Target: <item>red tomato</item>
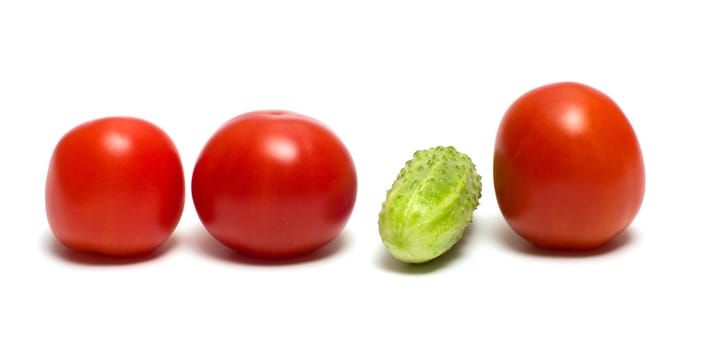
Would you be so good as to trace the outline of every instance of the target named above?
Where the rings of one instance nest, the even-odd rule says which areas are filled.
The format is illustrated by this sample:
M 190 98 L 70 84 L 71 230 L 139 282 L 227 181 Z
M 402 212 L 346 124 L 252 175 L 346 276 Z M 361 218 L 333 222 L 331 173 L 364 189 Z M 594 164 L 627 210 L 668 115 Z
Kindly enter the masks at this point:
M 224 245 L 243 253 L 266 258 L 282 258 L 296 256 L 316 250 L 334 239 L 343 229 L 350 216 L 356 199 L 357 179 L 353 161 L 345 146 L 334 133 L 314 119 L 291 112 L 279 111 L 258 111 L 241 115 L 227 122 L 211 137 L 199 156 L 192 178 L 192 195 L 197 212 L 207 231 Z
M 604 244 L 628 227 L 636 215 L 643 200 L 645 181 L 643 158 L 637 138 L 625 115 L 613 100 L 598 90 L 578 83 L 564 82 L 544 86 L 528 92 L 513 103 L 503 117 L 496 138 L 494 160 L 494 181 L 497 200 L 503 216 L 514 231 L 530 242 L 541 247 L 557 249 L 590 249 Z
M 115 256 L 132 256 L 151 252 L 168 239 L 178 223 L 184 206 L 184 178 L 181 160 L 171 139 L 158 127 L 144 120 L 126 117 L 109 117 L 84 123 L 71 130 L 58 142 L 51 159 L 46 182 L 46 213 L 52 232 L 61 243 L 74 250 L 92 252 Z

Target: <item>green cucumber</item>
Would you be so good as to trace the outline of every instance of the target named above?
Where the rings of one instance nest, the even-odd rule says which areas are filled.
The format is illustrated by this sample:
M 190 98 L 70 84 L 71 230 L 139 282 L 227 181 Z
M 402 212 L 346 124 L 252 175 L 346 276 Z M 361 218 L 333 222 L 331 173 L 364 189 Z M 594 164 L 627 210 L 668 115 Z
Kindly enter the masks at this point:
M 446 147 L 439 146 L 430 149 L 416 151 L 412 159 L 407 162 L 388 191 L 380 212 L 378 224 L 380 236 L 388 252 L 398 260 L 410 263 L 423 263 L 442 255 L 455 245 L 462 237 L 464 230 L 472 221 L 474 211 L 478 206 L 482 188 L 480 175 L 476 171 L 475 166 L 469 157 L 450 146 Z

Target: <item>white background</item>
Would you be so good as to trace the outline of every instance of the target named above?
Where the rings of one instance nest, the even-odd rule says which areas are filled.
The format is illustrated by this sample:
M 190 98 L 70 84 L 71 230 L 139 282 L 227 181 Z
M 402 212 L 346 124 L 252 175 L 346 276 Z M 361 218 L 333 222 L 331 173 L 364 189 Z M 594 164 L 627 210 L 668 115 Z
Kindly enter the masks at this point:
M 2 169 L 0 176 L 0 349 L 273 348 L 529 348 L 584 349 L 638 348 L 723 349 L 724 289 L 721 284 L 724 261 L 722 138 L 724 107 L 724 13 L 719 2 L 551 1 L 500 1 L 498 6 L 480 1 L 297 1 L 220 2 L 98 1 L 3 1 L 0 5 L 0 133 Z M 185 213 L 173 237 L 151 258 L 125 263 L 68 253 L 50 234 L 44 212 L 44 182 L 51 151 L 62 134 L 83 121 L 111 115 L 140 116 L 162 127 L 175 140 L 190 179 L 191 168 L 206 139 L 227 119 L 247 111 L 272 108 L 292 110 L 322 120 L 342 138 L 355 158 L 359 179 L 358 201 L 347 227 L 337 240 L 311 256 L 280 264 L 244 258 L 219 245 L 202 230 L 188 191 Z M 497 208 L 492 181 L 492 154 L 497 123 L 514 98 L 537 86 L 563 80 L 581 81 L 605 92 L 619 103 L 638 133 L 646 163 L 647 185 L 643 208 L 628 231 L 610 245 L 588 254 L 553 253 L 532 248 L 508 230 Z M 406 266 L 389 258 L 379 238 L 375 221 L 384 195 L 402 165 L 416 149 L 449 144 L 470 155 L 483 178 L 483 197 L 466 238 L 447 255 L 424 266 Z

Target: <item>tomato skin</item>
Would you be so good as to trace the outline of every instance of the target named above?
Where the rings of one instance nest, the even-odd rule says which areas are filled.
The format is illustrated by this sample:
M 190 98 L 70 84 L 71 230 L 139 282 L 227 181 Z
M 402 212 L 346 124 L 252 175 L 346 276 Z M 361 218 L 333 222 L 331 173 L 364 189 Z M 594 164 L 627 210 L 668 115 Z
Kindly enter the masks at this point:
M 224 245 L 243 253 L 264 258 L 288 258 L 308 253 L 323 246 L 338 236 L 348 221 L 356 201 L 357 181 L 355 166 L 350 154 L 339 138 L 329 129 L 314 119 L 288 111 L 255 111 L 238 116 L 225 123 L 208 141 L 197 160 L 192 177 L 192 196 L 199 217 L 208 232 Z
M 529 242 L 544 248 L 578 250 L 595 248 L 607 242 L 627 228 L 636 216 L 642 203 L 645 186 L 645 174 L 642 154 L 635 132 L 624 114 L 612 99 L 596 89 L 579 83 L 565 82 L 542 86 L 523 95 L 512 104 L 503 117 L 496 137 L 494 159 L 494 181 L 497 200 L 502 214 L 512 229 Z
M 47 218 L 52 232 L 61 243 L 72 250 L 122 257 L 142 255 L 152 252 L 168 239 L 179 222 L 183 210 L 185 193 L 183 168 L 175 145 L 165 132 L 150 122 L 141 119 L 128 117 L 107 117 L 86 122 L 72 129 L 60 139 L 52 155 L 47 176 L 45 198 Z

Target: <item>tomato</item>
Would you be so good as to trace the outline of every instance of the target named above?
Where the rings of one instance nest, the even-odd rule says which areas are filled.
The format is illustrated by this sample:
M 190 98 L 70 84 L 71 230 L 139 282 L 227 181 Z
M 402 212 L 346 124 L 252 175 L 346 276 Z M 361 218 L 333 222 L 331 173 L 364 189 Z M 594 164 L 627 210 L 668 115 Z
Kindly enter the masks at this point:
M 502 214 L 512 230 L 531 243 L 545 248 L 578 250 L 598 247 L 610 240 L 628 227 L 638 212 L 643 199 L 645 184 L 645 176 L 643 158 L 635 132 L 623 112 L 611 98 L 596 89 L 579 83 L 563 82 L 540 87 L 525 94 L 515 101 L 506 112 L 500 124 L 495 143 L 494 164 L 494 181 L 496 197 Z
M 161 129 L 147 121 L 128 117 L 109 117 L 86 122 L 71 130 L 60 139 L 52 155 L 46 181 L 46 214 L 52 233 L 64 245 L 73 250 L 91 252 L 114 256 L 131 256 L 149 253 L 157 248 L 169 238 L 180 219 L 184 204 L 184 178 L 181 160 L 173 142 Z
M 356 200 L 357 180 L 355 167 L 350 154 L 339 138 L 323 124 L 311 118 L 288 111 L 257 111 L 241 115 L 225 123 L 208 141 L 197 160 L 192 177 L 192 196 L 199 217 L 208 232 L 223 244 L 242 253 L 265 258 L 287 258 L 311 252 L 323 246 L 338 236 L 348 221 Z

